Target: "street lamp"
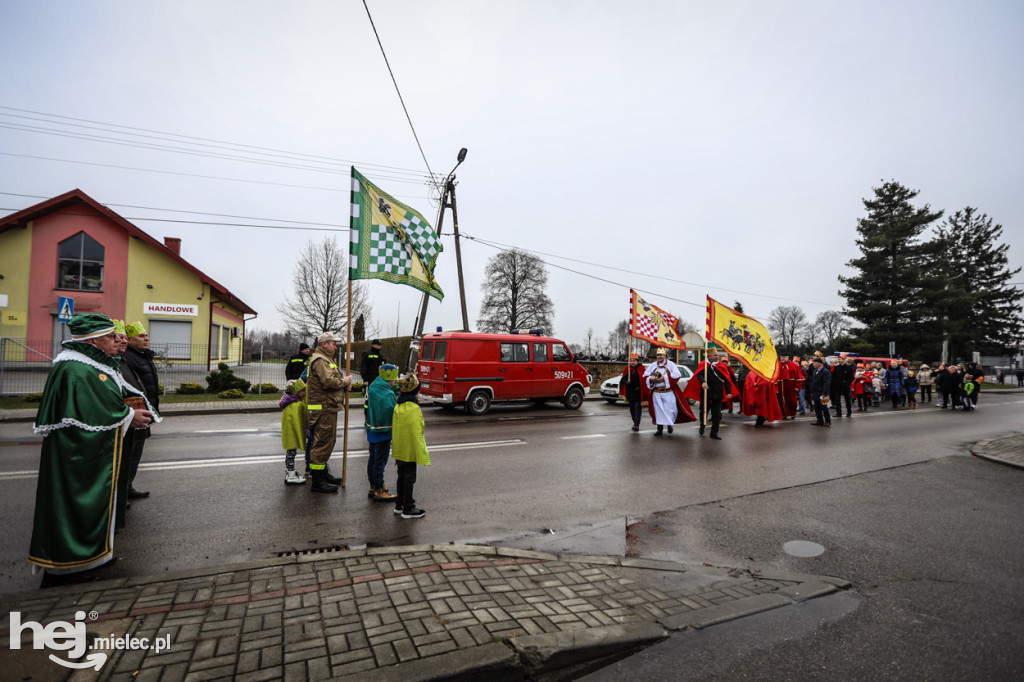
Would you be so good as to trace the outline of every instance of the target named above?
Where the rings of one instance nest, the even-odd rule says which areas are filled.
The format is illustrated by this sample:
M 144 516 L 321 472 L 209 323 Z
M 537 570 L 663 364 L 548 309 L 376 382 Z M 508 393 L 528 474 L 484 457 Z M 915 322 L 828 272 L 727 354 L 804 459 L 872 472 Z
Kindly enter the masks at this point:
M 439 238 L 441 234 L 444 212 L 447 207 L 452 209 L 459 288 L 463 326 L 464 330 L 469 331 L 468 314 L 467 314 L 463 272 L 461 258 L 460 237 L 459 233 L 455 192 L 455 172 L 459 165 L 465 160 L 467 153 L 467 148 L 461 148 L 457 156 L 457 162 L 445 179 L 436 224 L 436 230 Z M 415 334 L 417 340 L 422 336 L 429 296 L 424 294 Z

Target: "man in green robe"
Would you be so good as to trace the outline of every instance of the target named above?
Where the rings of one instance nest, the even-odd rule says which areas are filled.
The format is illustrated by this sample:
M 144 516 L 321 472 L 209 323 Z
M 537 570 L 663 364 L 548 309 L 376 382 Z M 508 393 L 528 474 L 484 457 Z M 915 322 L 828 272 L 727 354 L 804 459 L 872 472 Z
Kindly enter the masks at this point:
M 105 314 L 89 313 L 73 317 L 68 324 L 72 339 L 63 343 L 64 349 L 54 360 L 44 390 L 34 429 L 44 437 L 40 461 L 29 562 L 55 575 L 79 572 L 98 567 L 113 559 L 113 539 L 126 428 L 146 428 L 155 417 L 151 410 L 131 407 L 125 403 L 125 397 L 140 395 L 124 381 L 119 372 L 114 324 Z

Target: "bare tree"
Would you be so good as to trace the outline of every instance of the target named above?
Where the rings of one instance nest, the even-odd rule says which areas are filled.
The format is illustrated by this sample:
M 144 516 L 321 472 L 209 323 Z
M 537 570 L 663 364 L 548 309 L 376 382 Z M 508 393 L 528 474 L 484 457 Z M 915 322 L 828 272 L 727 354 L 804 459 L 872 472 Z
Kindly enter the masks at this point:
M 799 306 L 779 306 L 772 310 L 768 319 L 768 328 L 773 336 L 773 340 L 776 346 L 780 346 L 786 349 L 792 349 L 795 345 L 797 339 L 807 326 L 806 315 Z
M 609 353 L 614 359 L 620 359 L 625 358 L 630 347 L 629 336 L 630 327 L 629 320 L 621 320 L 608 334 L 608 340 L 607 345 Z
M 484 332 L 506 332 L 512 329 L 525 328 L 543 328 L 547 334 L 552 334 L 553 304 L 545 293 L 547 272 L 542 261 L 535 256 L 519 249 L 513 249 L 500 253 L 489 260 L 485 270 L 485 280 L 482 286 L 484 296 L 477 325 Z
M 327 331 L 344 335 L 348 319 L 348 259 L 343 249 L 339 248 L 334 237 L 329 237 L 318 243 L 309 240 L 297 260 L 293 273 L 294 299 L 286 297 L 284 303 L 276 307 L 283 317 L 288 330 L 302 338 L 314 338 Z M 352 289 L 352 306 L 353 318 L 368 312 L 368 295 L 362 282 L 354 282 Z
M 850 327 L 850 320 L 844 316 L 840 311 L 824 311 L 816 317 L 814 325 L 821 334 L 829 348 L 834 348 L 835 341 L 849 331 Z

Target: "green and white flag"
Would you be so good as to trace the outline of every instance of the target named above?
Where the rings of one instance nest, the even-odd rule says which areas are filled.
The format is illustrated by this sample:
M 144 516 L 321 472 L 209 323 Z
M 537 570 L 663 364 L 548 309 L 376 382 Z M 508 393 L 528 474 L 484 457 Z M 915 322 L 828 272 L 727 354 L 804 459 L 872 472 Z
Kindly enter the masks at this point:
M 393 283 L 411 286 L 441 301 L 444 295 L 433 274 L 437 258 L 443 248 L 436 233 L 422 215 L 392 197 L 370 182 L 352 166 L 349 279 L 382 279 Z

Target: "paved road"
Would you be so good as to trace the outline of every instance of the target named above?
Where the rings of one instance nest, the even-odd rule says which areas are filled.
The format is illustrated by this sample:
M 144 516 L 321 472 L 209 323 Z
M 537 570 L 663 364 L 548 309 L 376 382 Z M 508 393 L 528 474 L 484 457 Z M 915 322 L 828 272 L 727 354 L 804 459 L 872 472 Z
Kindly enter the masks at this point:
M 363 544 L 399 545 L 489 540 L 504 546 L 605 555 L 628 555 L 749 568 L 778 567 L 851 579 L 855 590 L 835 605 L 816 605 L 807 622 L 786 625 L 768 621 L 758 635 L 765 644 L 760 660 L 748 645 L 727 647 L 713 657 L 696 655 L 707 679 L 774 678 L 763 671 L 781 670 L 801 680 L 809 669 L 788 656 L 858 672 L 882 671 L 875 677 L 932 676 L 959 656 L 964 670 L 1016 671 L 1022 657 L 1002 642 L 1019 635 L 1021 582 L 1013 567 L 1020 565 L 1020 471 L 969 457 L 965 445 L 999 433 L 1024 430 L 1020 396 L 988 394 L 978 412 L 969 415 L 929 409 L 893 413 L 886 410 L 836 421 L 830 430 L 811 428 L 803 420 L 756 430 L 737 417 L 727 421 L 720 444 L 699 437 L 690 425 L 668 438 L 629 432 L 624 408 L 589 402 L 579 414 L 555 407 L 502 409 L 483 421 L 429 410 L 428 438 L 436 464 L 422 473 L 416 496 L 429 511 L 423 521 L 401 522 L 362 495 L 361 450 L 352 452 L 349 488 L 338 496 L 312 496 L 303 488 L 286 489 L 281 483 L 275 415 L 168 419 L 152 442 L 144 479 L 155 495 L 133 509 L 130 527 L 119 536 L 119 576 L 271 557 L 287 548 Z M 11 521 L 2 532 L 3 589 L 21 589 L 32 492 L 32 476 L 14 474 L 0 479 L 3 514 Z M 31 470 L 33 446 L 4 447 L 2 472 Z M 783 549 L 787 541 L 819 542 L 827 551 L 817 558 L 791 556 Z M 2 440 L 29 439 L 21 425 L 0 425 Z M 955 644 L 966 636 L 974 648 L 968 655 Z M 759 674 L 748 660 L 767 665 Z M 877 668 L 880 657 L 892 665 Z

